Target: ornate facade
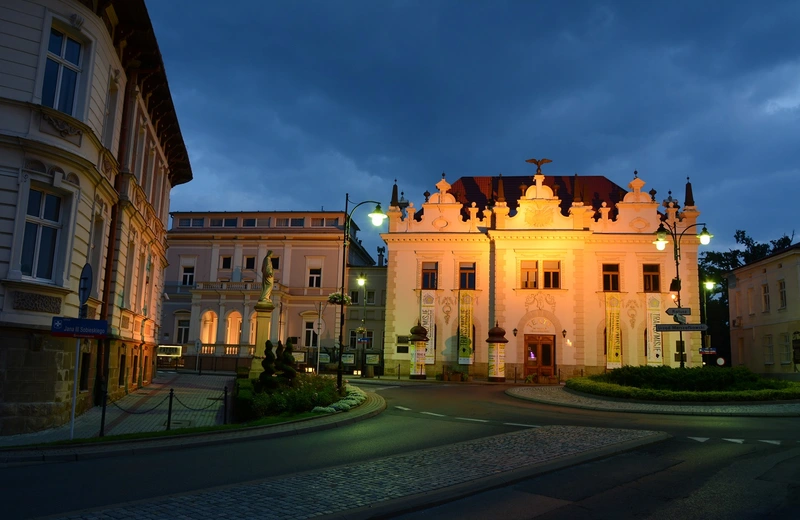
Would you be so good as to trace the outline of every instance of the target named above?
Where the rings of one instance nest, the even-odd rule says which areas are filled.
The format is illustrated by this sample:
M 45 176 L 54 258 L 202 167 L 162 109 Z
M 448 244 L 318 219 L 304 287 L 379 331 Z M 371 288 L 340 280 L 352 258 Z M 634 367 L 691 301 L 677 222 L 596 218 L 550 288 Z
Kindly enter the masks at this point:
M 143 0 L 9 0 L 0 11 L 0 70 L 0 190 L 3 200 L 0 270 L 0 357 L 0 434 L 34 431 L 69 421 L 73 379 L 78 366 L 78 413 L 98 403 L 106 389 L 111 400 L 146 384 L 153 375 L 166 254 L 165 239 L 171 187 L 191 180 L 192 175 L 155 36 Z M 89 296 L 87 318 L 108 320 L 110 336 L 103 340 L 81 340 L 76 361 L 76 340 L 50 336 L 53 317 L 79 317 L 78 283 L 84 264 L 92 266 L 92 288 Z
M 386 342 L 385 350 L 387 374 L 399 365 L 402 372 L 430 377 L 454 369 L 497 380 L 534 378 L 551 381 L 628 364 L 678 365 L 677 332 L 657 333 L 654 325 L 669 319 L 664 310 L 675 305 L 668 291 L 676 270 L 671 245 L 665 252 L 655 249 L 655 233 L 662 221 L 676 224 L 679 231 L 696 224 L 698 215 L 688 182 L 685 208 L 670 197 L 662 203 L 656 201 L 654 191 L 643 193 L 645 182 L 635 174 L 626 191 L 601 176 L 546 176 L 539 172 L 532 177 L 468 177 L 449 184 L 443 174 L 433 194 L 427 193 L 420 208 L 396 198 L 396 189 L 389 212 L 389 232 L 382 235 L 388 247 Z M 687 232 L 681 243 L 682 304 L 698 316 L 697 236 Z M 687 367 L 700 364 L 700 333 L 683 333 Z M 420 354 L 408 332 L 419 322 L 428 330 L 428 340 Z M 496 324 L 505 330 L 508 343 L 490 347 L 487 343 L 489 332 Z M 507 193 L 518 193 L 519 197 L 506 201 Z

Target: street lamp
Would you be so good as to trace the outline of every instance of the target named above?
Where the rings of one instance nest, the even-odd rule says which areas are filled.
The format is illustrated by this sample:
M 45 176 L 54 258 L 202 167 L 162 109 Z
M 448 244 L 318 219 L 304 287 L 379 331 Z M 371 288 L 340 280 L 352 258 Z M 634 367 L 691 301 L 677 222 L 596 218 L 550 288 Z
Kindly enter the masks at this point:
M 366 377 L 364 362 L 367 332 L 366 325 L 366 276 L 362 271 L 356 281 L 358 285 L 363 288 L 362 301 L 362 316 L 360 329 L 361 335 L 361 342 L 357 337 L 357 352 L 360 351 L 359 357 L 361 369 L 361 377 Z
M 716 286 L 716 282 L 708 280 L 703 283 L 705 289 L 705 293 L 703 301 L 703 307 L 704 323 L 708 324 L 707 304 L 709 291 L 713 290 Z M 710 336 L 707 330 L 703 332 L 703 348 L 710 348 Z
M 379 226 L 387 217 L 381 209 L 380 203 L 376 201 L 368 200 L 357 203 L 348 213 L 348 206 L 351 201 L 348 193 L 346 196 L 346 201 L 344 213 L 345 217 L 343 228 L 343 243 L 341 281 L 341 294 L 342 298 L 339 302 L 340 306 L 340 325 L 338 343 L 339 341 L 339 357 L 337 371 L 337 388 L 340 394 L 343 392 L 343 362 L 342 358 L 343 350 L 343 340 L 345 320 L 345 305 L 346 285 L 347 251 L 350 235 L 350 228 L 352 221 L 352 214 L 359 206 L 369 203 L 376 204 L 374 211 L 369 214 L 373 225 Z
M 681 284 L 679 267 L 680 263 L 680 243 L 685 233 L 689 230 L 698 226 L 703 226 L 700 234 L 696 235 L 702 245 L 708 245 L 713 235 L 708 232 L 705 223 L 696 223 L 688 226 L 680 232 L 678 230 L 678 220 L 676 219 L 671 222 L 667 221 L 666 226 L 662 221 L 656 232 L 657 239 L 653 242 L 656 246 L 657 250 L 664 251 L 668 242 L 667 234 L 671 235 L 674 248 L 674 257 L 676 268 L 676 276 L 670 284 L 670 292 L 674 293 L 674 297 L 677 307 L 681 309 L 681 300 L 680 296 Z M 684 368 L 684 347 L 682 335 L 682 331 L 679 331 L 679 346 L 680 368 Z

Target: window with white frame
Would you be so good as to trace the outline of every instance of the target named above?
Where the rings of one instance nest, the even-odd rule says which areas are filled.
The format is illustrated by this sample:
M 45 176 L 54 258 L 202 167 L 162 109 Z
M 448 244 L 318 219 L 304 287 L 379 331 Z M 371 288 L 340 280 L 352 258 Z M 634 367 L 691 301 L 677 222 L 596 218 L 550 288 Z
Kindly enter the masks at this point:
M 473 262 L 461 262 L 459 265 L 459 289 L 470 290 L 475 289 L 476 285 L 476 264 Z
M 781 345 L 781 364 L 792 364 L 792 354 L 793 354 L 789 337 L 789 333 L 781 333 L 780 337 Z
M 304 321 L 304 347 L 312 347 L 316 348 L 318 345 L 318 335 L 315 329 L 315 322 L 311 321 Z
M 58 252 L 59 236 L 62 226 L 62 197 L 43 190 L 31 187 L 29 191 L 28 198 L 21 261 L 21 271 L 23 275 L 32 278 L 53 281 Z
M 620 273 L 619 264 L 602 264 L 603 291 L 608 292 L 615 292 L 619 291 L 619 283 Z
M 317 288 L 321 287 L 321 276 L 322 268 L 310 268 L 308 278 L 308 287 Z
M 358 305 L 359 303 L 360 298 L 359 296 L 361 291 L 357 290 L 352 290 L 350 291 L 351 303 L 353 305 Z
M 560 261 L 548 260 L 543 260 L 543 287 L 546 289 L 555 289 L 560 288 Z
M 771 334 L 763 336 L 764 360 L 764 364 L 774 364 L 774 360 L 773 339 Z
M 371 349 L 372 347 L 374 332 L 370 330 L 367 330 L 363 332 L 359 332 L 358 330 L 350 330 L 349 335 L 349 341 L 348 346 L 352 349 L 356 348 Z
M 764 284 L 761 286 L 762 306 L 762 312 L 769 312 L 770 310 L 769 284 Z
M 397 336 L 397 342 L 396 351 L 398 354 L 402 353 L 409 354 L 409 336 Z
M 438 267 L 438 262 L 422 262 L 422 272 L 421 289 L 437 289 Z
M 71 116 L 75 116 L 78 100 L 83 62 L 84 45 L 63 31 L 52 26 L 49 36 L 42 89 L 42 105 L 56 109 Z
M 176 321 L 176 334 L 175 336 L 177 344 L 187 344 L 189 341 L 190 318 L 178 318 Z
M 254 270 L 256 266 L 256 258 L 253 256 L 249 256 L 244 258 L 244 268 L 248 270 Z
M 521 277 L 520 287 L 524 289 L 533 289 L 537 288 L 538 260 L 522 260 L 520 267 L 520 279 Z
M 366 292 L 366 298 L 365 303 L 368 305 L 375 305 L 376 299 L 376 295 L 374 290 L 369 290 L 367 291 Z
M 185 286 L 193 286 L 194 284 L 195 266 L 183 266 L 181 276 L 181 284 Z
M 643 288 L 644 292 L 660 292 L 660 264 L 643 264 Z
M 778 280 L 779 306 L 780 309 L 784 309 L 787 307 L 787 303 L 786 284 L 785 280 Z
M 274 270 L 276 270 L 280 269 L 280 257 L 273 256 L 272 258 L 271 256 L 271 263 Z
M 221 256 L 220 259 L 219 268 L 227 270 L 227 269 L 231 269 L 232 265 L 232 257 L 230 256 Z

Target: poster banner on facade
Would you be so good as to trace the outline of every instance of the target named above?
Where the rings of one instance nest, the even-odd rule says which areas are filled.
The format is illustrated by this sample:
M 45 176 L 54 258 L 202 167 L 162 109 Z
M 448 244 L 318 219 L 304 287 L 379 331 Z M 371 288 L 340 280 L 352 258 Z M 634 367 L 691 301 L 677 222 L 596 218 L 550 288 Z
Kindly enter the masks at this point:
M 420 309 L 421 324 L 428 332 L 428 341 L 426 345 L 425 358 L 425 364 L 430 365 L 435 364 L 435 351 L 434 347 L 435 327 L 435 291 L 422 291 L 421 298 L 421 311 Z
M 606 293 L 606 326 L 607 368 L 617 368 L 621 367 L 622 358 L 621 347 L 621 332 L 620 328 L 621 302 L 619 296 L 615 293 Z
M 472 365 L 474 362 L 474 347 L 472 335 L 473 325 L 473 296 L 471 291 L 461 291 L 459 295 L 459 326 L 458 349 L 458 363 L 461 365 Z
M 656 331 L 656 326 L 661 323 L 661 306 L 660 295 L 652 295 L 648 297 L 647 318 L 647 343 L 648 349 L 647 356 L 648 364 L 657 365 L 663 364 L 662 340 L 661 333 Z

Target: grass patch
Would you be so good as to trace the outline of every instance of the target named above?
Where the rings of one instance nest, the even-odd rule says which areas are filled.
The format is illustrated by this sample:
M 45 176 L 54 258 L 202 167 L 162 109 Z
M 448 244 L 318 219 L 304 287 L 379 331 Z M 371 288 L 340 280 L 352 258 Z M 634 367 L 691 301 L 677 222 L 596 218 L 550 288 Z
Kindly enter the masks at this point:
M 790 381 L 763 378 L 743 367 L 728 369 L 712 367 L 681 368 L 638 366 L 627 366 L 601 374 L 568 379 L 565 386 L 573 390 L 595 395 L 619 398 L 652 401 L 715 402 L 795 400 L 800 399 L 800 384 Z

